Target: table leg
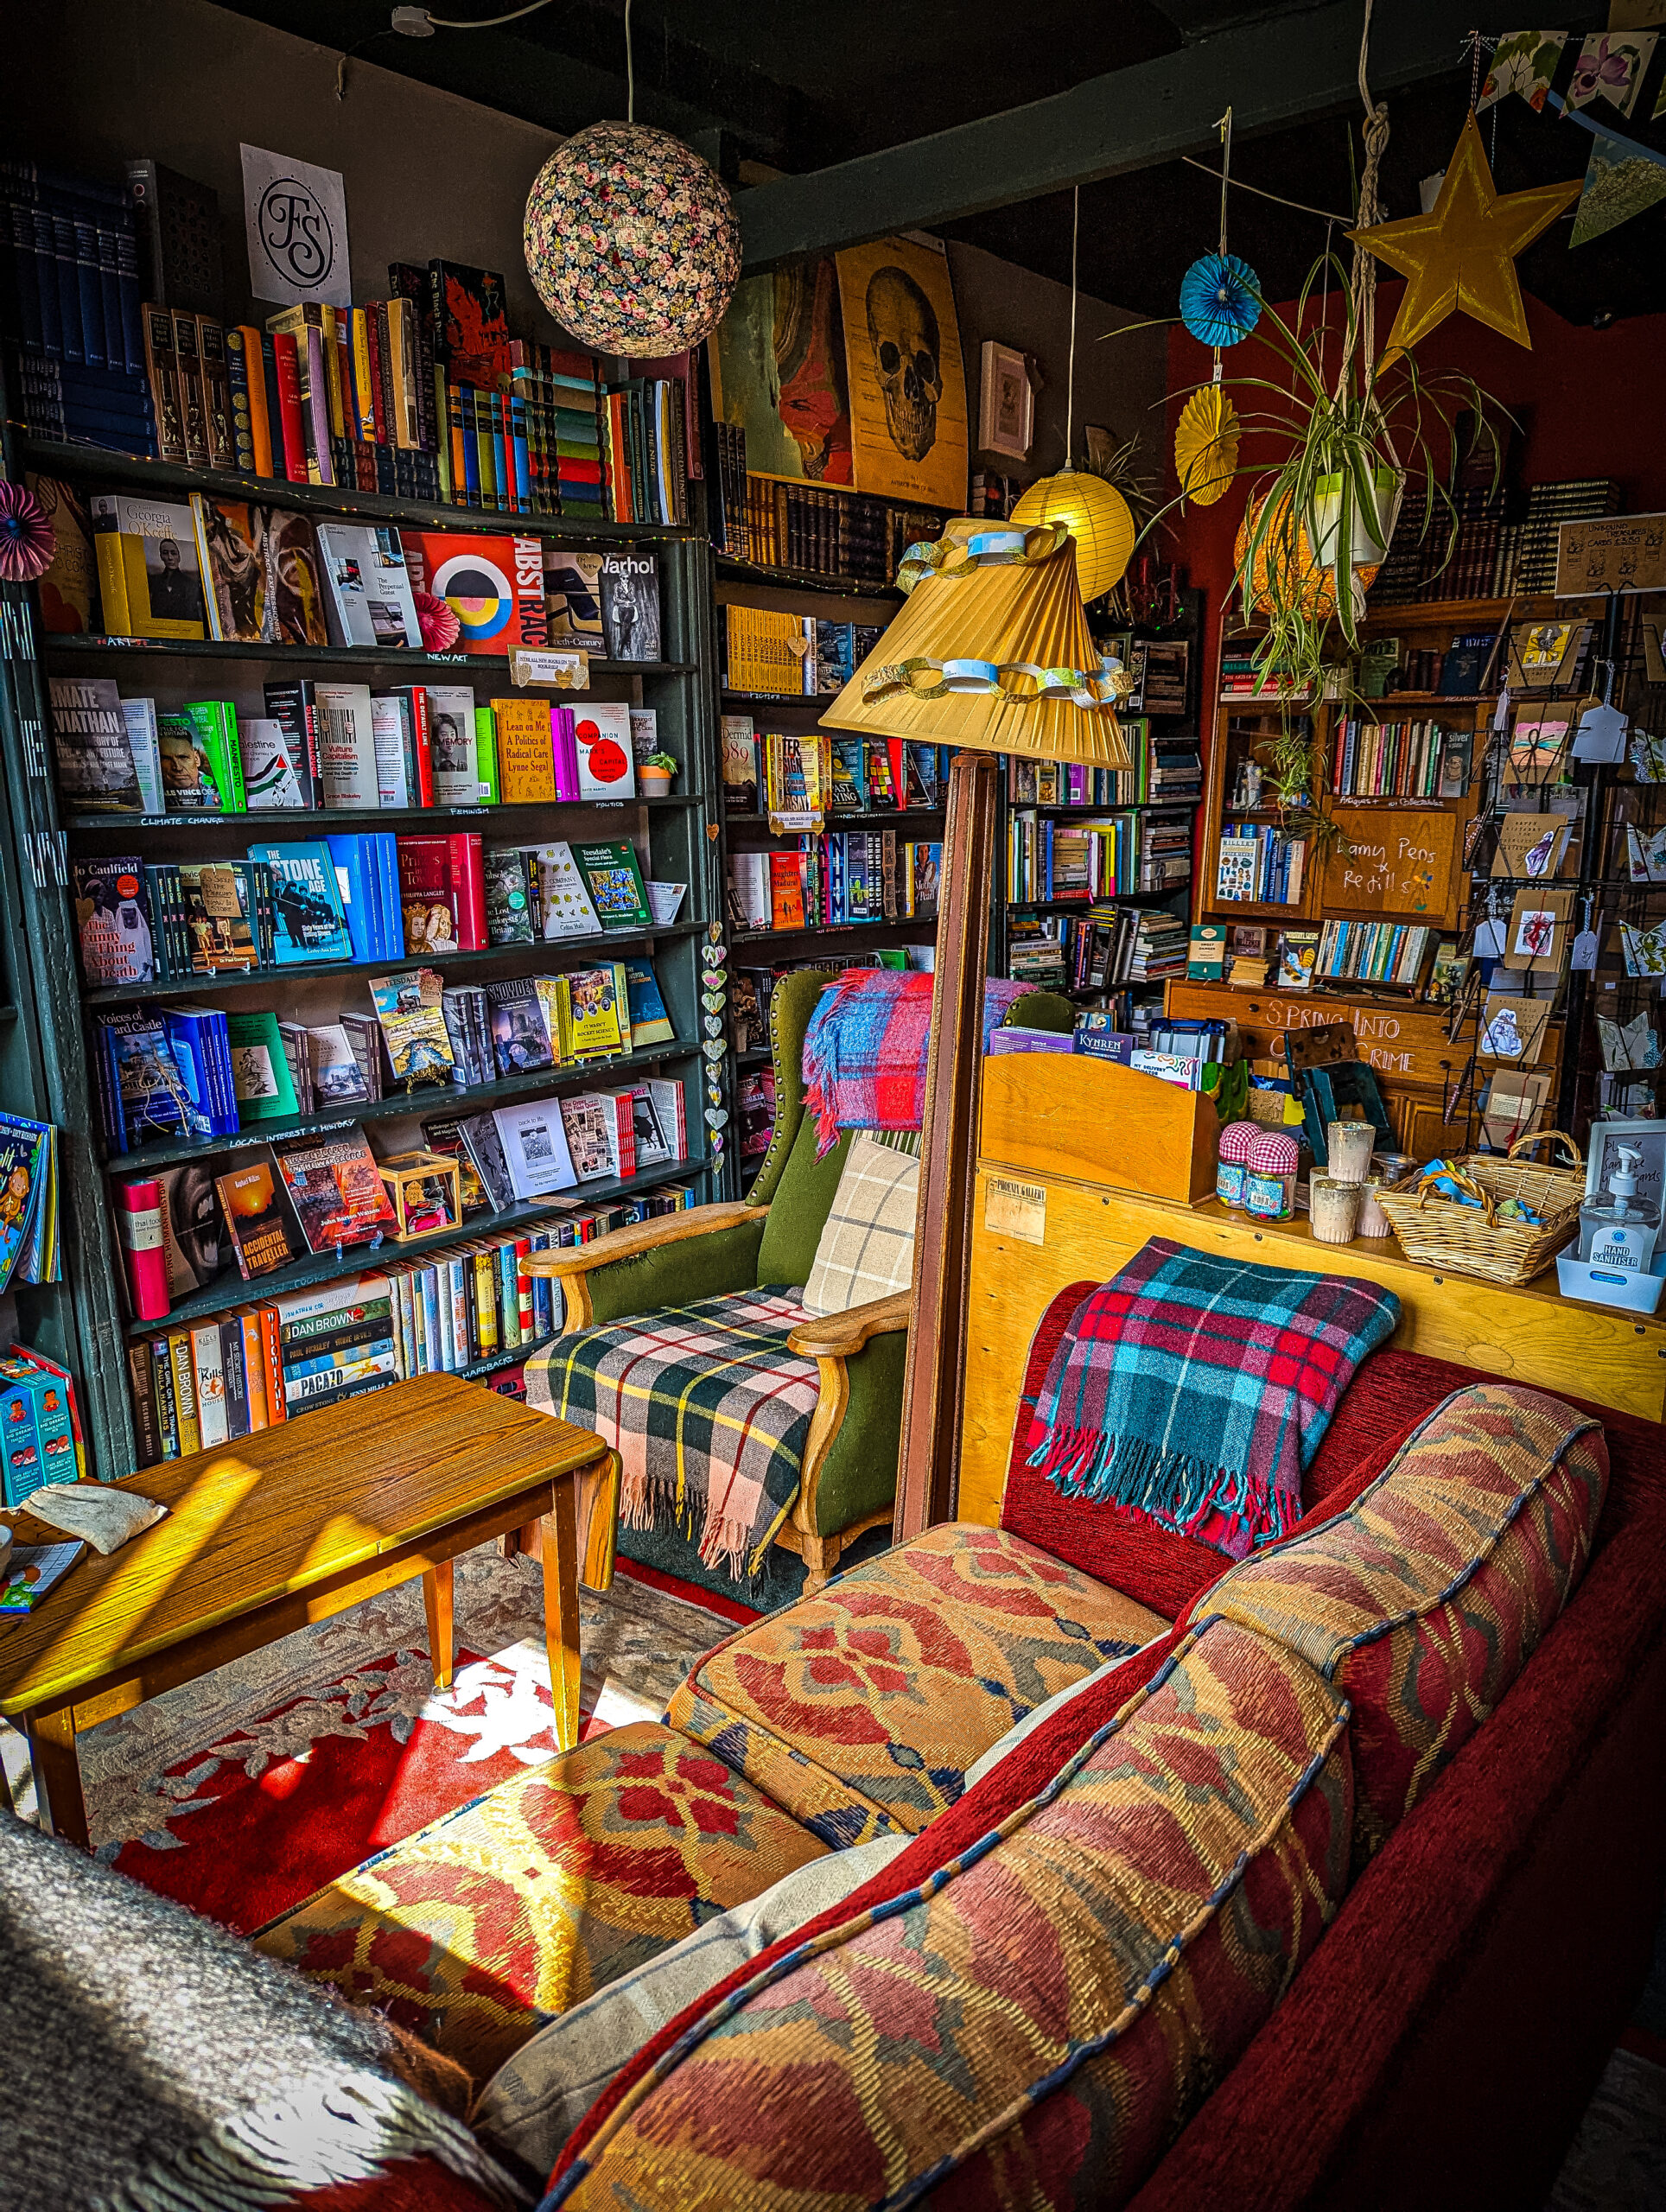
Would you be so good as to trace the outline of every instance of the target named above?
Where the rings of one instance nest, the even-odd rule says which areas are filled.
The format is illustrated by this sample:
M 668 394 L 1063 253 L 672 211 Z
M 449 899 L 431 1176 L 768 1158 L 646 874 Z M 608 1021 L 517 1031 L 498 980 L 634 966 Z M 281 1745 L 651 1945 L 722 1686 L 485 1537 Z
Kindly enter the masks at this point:
M 73 1708 L 67 1706 L 54 1711 L 27 1715 L 24 1719 L 42 1823 L 50 1827 L 52 1833 L 85 1851 L 89 1848 L 89 1831 L 76 1747 Z
M 455 1652 L 453 1591 L 453 1561 L 447 1560 L 425 1572 L 423 1578 L 423 1596 L 435 1687 L 438 1689 L 448 1688 L 452 1681 Z
M 563 1751 L 575 1748 L 578 1739 L 581 1661 L 574 1478 L 570 1473 L 554 1479 L 551 1510 L 542 1518 L 541 1536 L 545 1616 L 545 1639 L 550 1672 L 556 1742 Z

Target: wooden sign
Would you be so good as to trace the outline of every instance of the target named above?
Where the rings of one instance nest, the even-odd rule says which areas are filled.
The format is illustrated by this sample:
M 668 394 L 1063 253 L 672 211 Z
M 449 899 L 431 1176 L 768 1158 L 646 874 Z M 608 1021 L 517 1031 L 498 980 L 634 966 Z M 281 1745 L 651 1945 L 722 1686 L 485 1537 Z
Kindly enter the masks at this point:
M 1427 810 L 1355 809 L 1338 804 L 1333 812 L 1342 839 L 1326 858 L 1323 890 L 1324 910 L 1345 916 L 1382 916 L 1449 930 L 1456 927 L 1458 899 L 1458 818 L 1454 812 Z
M 1603 517 L 1565 523 L 1560 526 L 1555 594 L 1560 597 L 1666 590 L 1666 512 L 1642 515 Z

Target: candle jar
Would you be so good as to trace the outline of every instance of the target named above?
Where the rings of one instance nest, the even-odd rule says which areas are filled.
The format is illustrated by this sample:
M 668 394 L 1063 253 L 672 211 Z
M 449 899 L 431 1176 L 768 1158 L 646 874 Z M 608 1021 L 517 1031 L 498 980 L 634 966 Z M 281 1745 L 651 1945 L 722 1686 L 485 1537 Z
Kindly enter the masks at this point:
M 1281 1220 L 1294 1217 L 1294 1192 L 1300 1153 L 1295 1139 L 1281 1132 L 1259 1129 L 1246 1161 L 1243 1190 L 1244 1210 L 1259 1218 Z
M 1377 1202 L 1377 1193 L 1384 1186 L 1386 1179 L 1379 1175 L 1373 1175 L 1359 1186 L 1362 1194 L 1357 1234 L 1363 1236 L 1381 1237 L 1392 1234 L 1392 1224 Z
M 1218 1148 L 1217 1198 L 1230 1208 L 1241 1209 L 1243 1205 L 1243 1182 L 1249 1154 L 1260 1132 L 1259 1125 L 1252 1121 L 1241 1121 L 1228 1124 L 1220 1134 Z
M 1346 1183 L 1362 1184 L 1369 1174 L 1377 1131 L 1370 1122 L 1359 1121 L 1330 1122 L 1326 1128 L 1329 1175 Z
M 1309 1214 L 1313 1240 L 1328 1244 L 1344 1244 L 1352 1242 L 1358 1224 L 1364 1185 L 1332 1174 L 1313 1174 L 1309 1182 Z

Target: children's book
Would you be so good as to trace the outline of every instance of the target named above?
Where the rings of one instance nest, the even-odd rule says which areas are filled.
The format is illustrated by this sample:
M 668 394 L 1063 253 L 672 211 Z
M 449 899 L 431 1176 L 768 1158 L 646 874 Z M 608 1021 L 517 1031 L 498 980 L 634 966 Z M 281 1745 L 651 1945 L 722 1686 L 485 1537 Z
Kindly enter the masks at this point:
M 24 1615 L 33 1611 L 77 1562 L 87 1548 L 86 1541 L 77 1539 L 44 1546 L 15 1546 L 10 1550 L 0 1570 L 0 1616 Z

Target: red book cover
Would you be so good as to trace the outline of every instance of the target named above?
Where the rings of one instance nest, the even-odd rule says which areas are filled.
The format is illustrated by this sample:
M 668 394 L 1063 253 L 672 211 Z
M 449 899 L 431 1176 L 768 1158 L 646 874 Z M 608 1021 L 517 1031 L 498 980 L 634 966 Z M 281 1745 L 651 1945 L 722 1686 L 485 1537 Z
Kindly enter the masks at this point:
M 772 927 L 776 930 L 801 930 L 806 926 L 806 920 L 801 855 L 795 853 L 773 853 L 769 855 L 772 908 Z
M 427 691 L 423 685 L 412 685 L 408 692 L 411 705 L 413 745 L 416 755 L 419 804 L 425 808 L 434 804 L 431 728 Z
M 498 420 L 497 427 L 501 435 L 505 461 L 506 492 L 505 506 L 510 513 L 521 512 L 521 502 L 528 494 L 528 487 L 520 479 L 510 398 L 506 393 L 499 392 L 494 402 Z
M 510 370 L 510 337 L 504 277 L 499 273 L 436 259 L 429 264 L 436 348 L 451 378 L 492 391 Z
M 486 909 L 482 841 L 479 834 L 463 833 L 448 836 L 448 885 L 455 914 L 458 941 L 463 950 L 486 950 L 489 944 Z
M 413 588 L 429 591 L 451 606 L 461 626 L 459 645 L 467 652 L 501 656 L 518 646 L 542 647 L 547 641 L 543 583 L 542 547 L 539 539 L 493 534 L 403 531 L 401 536 Z
M 288 480 L 303 484 L 308 481 L 306 442 L 301 404 L 299 376 L 296 340 L 291 333 L 275 334 L 273 344 L 277 368 L 284 474 Z

